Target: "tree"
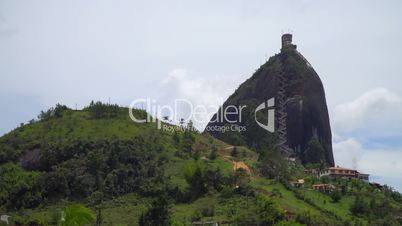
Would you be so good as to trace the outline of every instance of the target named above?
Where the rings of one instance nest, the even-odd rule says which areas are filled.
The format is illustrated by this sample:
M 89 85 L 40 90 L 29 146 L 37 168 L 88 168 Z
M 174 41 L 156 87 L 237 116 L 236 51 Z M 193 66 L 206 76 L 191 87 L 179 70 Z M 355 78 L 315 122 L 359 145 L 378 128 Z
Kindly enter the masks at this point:
M 91 101 L 90 105 L 86 108 L 89 112 L 92 118 L 96 119 L 105 118 L 109 118 L 117 116 L 119 111 L 119 106 L 115 104 L 113 105 L 109 104 L 105 104 L 99 101 L 96 102 L 92 101 Z
M 194 131 L 193 121 L 192 123 L 191 119 L 187 124 L 187 128 L 185 128 L 191 132 Z
M 103 221 L 102 211 L 101 208 L 98 208 L 97 212 L 95 225 L 97 226 L 101 226 Z
M 176 130 L 175 130 L 173 134 L 173 138 L 172 136 L 175 145 L 177 146 L 179 145 L 181 140 L 179 132 Z
M 67 193 L 68 195 L 68 182 L 66 177 L 67 173 L 67 169 L 60 167 L 57 168 L 57 169 L 51 172 L 44 174 L 41 178 L 41 183 L 43 188 L 43 192 L 46 198 L 47 197 L 64 197 Z
M 52 107 L 46 111 L 41 111 L 38 117 L 41 120 L 46 120 L 51 118 L 52 117 L 60 118 L 65 111 L 69 110 L 69 108 L 67 106 L 59 104 L 57 104 L 55 108 Z
M 284 217 L 284 213 L 282 209 L 268 197 L 263 195 L 259 195 L 258 197 L 257 195 L 257 205 L 259 217 L 260 225 L 272 225 L 276 222 L 281 221 Z
M 205 177 L 205 165 L 201 162 L 198 162 L 187 165 L 184 172 L 185 179 L 189 185 L 190 186 L 189 190 L 190 192 L 191 200 L 194 200 L 198 198 L 207 192 L 206 182 Z
M 96 209 L 96 217 L 95 226 L 101 226 L 103 221 L 102 208 L 103 201 L 104 195 L 102 192 L 98 191 L 92 193 L 88 200 L 91 206 Z
M 211 160 L 215 160 L 217 156 L 217 151 L 216 147 L 213 147 L 211 152 L 210 153 L 208 158 Z
M 312 137 L 308 144 L 307 143 L 307 147 L 305 150 L 303 154 L 303 162 L 306 163 L 321 163 L 322 161 L 326 161 L 326 157 L 325 150 L 322 146 L 320 142 L 316 137 Z
M 289 170 L 288 163 L 283 157 L 279 151 L 275 149 L 271 150 L 263 151 L 259 157 L 259 160 L 261 173 L 265 176 L 269 178 L 278 180 L 283 179 L 287 179 L 289 176 Z
M 52 108 L 51 108 L 46 111 L 41 111 L 39 115 L 38 114 L 38 119 L 41 120 L 46 120 L 52 117 L 50 116 L 53 116 L 53 113 L 54 109 Z
M 338 190 L 336 190 L 332 192 L 331 191 L 330 196 L 331 198 L 334 203 L 340 202 L 339 201 L 342 197 L 342 195 L 340 191 Z
M 204 178 L 205 184 L 206 182 L 207 189 L 213 188 L 214 189 L 217 191 L 221 191 L 225 183 L 224 179 L 225 179 L 223 175 L 222 174 L 221 170 L 218 165 L 218 167 L 215 169 L 210 169 L 206 170 Z
M 104 157 L 103 153 L 98 150 L 94 150 L 96 151 L 92 151 L 87 154 L 87 160 L 86 165 L 89 173 L 95 177 L 95 183 L 98 188 L 100 187 L 101 179 L 100 179 L 103 169 L 107 167 L 105 163 Z
M 5 204 L 9 207 L 12 207 L 17 209 L 26 208 L 32 208 L 37 206 L 41 203 L 43 199 L 42 194 L 42 189 L 40 185 L 39 180 L 40 174 L 36 172 L 32 172 L 26 171 L 19 166 L 12 163 L 6 163 L 0 167 L 0 206 Z
M 193 145 L 195 141 L 195 138 L 192 130 L 186 129 L 183 134 L 183 138 L 181 139 L 182 143 L 182 147 L 186 153 L 192 154 L 193 149 Z
M 142 213 L 138 222 L 140 226 L 166 226 L 170 225 L 170 219 L 169 206 L 167 196 L 164 192 L 154 201 L 153 202 L 151 208 L 146 211 L 146 212 Z
M 233 157 L 237 157 L 238 155 L 238 151 L 236 146 L 234 146 L 231 152 L 231 156 Z
M 358 195 L 355 198 L 355 200 L 351 207 L 351 212 L 355 215 L 363 215 L 368 212 L 367 204 L 362 196 Z
M 67 106 L 59 104 L 58 103 L 54 109 L 54 116 L 58 118 L 61 117 L 62 117 L 63 112 L 65 112 L 65 111 L 70 109 Z

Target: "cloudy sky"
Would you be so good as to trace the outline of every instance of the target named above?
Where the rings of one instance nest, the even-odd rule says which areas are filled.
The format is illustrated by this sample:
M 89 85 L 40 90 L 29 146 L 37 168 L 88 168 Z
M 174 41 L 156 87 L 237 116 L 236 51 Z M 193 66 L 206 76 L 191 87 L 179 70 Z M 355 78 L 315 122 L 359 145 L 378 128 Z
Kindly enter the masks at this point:
M 59 102 L 74 108 L 81 108 L 93 100 L 111 101 L 123 105 L 128 105 L 136 98 L 155 98 L 159 104 L 171 103 L 176 98 L 187 98 L 195 104 L 219 105 L 270 56 L 278 52 L 280 48 L 280 37 L 282 33 L 291 30 L 298 48 L 310 62 L 321 77 L 325 87 L 334 138 L 333 142 L 335 159 L 338 165 L 352 167 L 371 174 L 373 180 L 389 184 L 402 191 L 402 31 L 401 1 L 269 1 L 115 1 L 30 1 L 0 0 L 0 122 L 0 134 L 4 134 L 24 122 L 36 117 L 40 110 L 47 109 Z

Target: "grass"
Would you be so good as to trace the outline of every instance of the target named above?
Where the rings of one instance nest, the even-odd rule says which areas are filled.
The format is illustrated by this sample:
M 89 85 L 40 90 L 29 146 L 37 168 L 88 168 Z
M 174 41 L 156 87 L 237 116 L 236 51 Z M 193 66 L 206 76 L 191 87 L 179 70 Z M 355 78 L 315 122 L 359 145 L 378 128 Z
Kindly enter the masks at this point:
M 224 175 L 227 175 L 233 172 L 233 167 L 232 163 L 226 160 L 219 156 L 214 160 L 209 160 L 208 163 L 211 167 L 216 169 L 219 168 Z
M 135 194 L 130 194 L 122 196 L 115 199 L 104 202 L 104 208 L 102 211 L 103 219 L 103 224 L 106 225 L 138 225 L 138 221 L 141 215 L 141 213 L 145 211 L 150 205 L 151 199 L 147 198 L 141 197 Z
M 169 178 L 169 183 L 174 186 L 178 186 L 181 190 L 184 190 L 188 188 L 188 184 L 184 178 L 184 170 L 187 164 L 191 162 L 193 162 L 194 161 L 190 159 L 186 160 L 174 158 L 168 164 L 165 171 L 165 177 Z
M 181 204 L 175 205 L 172 209 L 172 219 L 177 222 L 184 223 L 187 225 L 191 222 L 193 216 L 198 214 L 202 218 L 199 220 L 206 221 L 219 221 L 232 220 L 244 209 L 249 207 L 249 205 L 255 205 L 254 201 L 256 201 L 251 197 L 247 197 L 235 195 L 229 198 L 223 198 L 219 197 L 219 194 L 211 194 L 211 195 L 204 197 L 198 199 L 192 203 L 186 204 Z M 214 216 L 202 216 L 202 211 L 207 208 L 213 208 Z
M 191 222 L 191 217 L 198 211 L 208 206 L 216 206 L 216 198 L 214 197 L 203 197 L 189 204 L 179 204 L 175 205 L 172 209 L 172 219 L 178 222 L 184 222 L 186 223 Z
M 350 196 L 345 196 L 340 199 L 339 202 L 335 203 L 332 200 L 328 195 L 309 189 L 303 189 L 302 192 L 305 196 L 307 198 L 311 199 L 312 202 L 320 208 L 334 213 L 340 217 L 344 220 L 349 220 L 353 217 L 352 216 L 350 212 L 350 208 L 354 201 L 354 197 Z
M 308 211 L 312 214 L 317 215 L 321 214 L 319 210 L 297 198 L 293 192 L 288 190 L 281 184 L 277 183 L 273 180 L 268 180 L 263 178 L 259 178 L 251 182 L 251 184 L 254 188 L 265 191 L 269 193 L 277 193 L 278 190 L 281 195 L 275 195 L 274 197 L 285 209 L 294 213 L 300 213 Z
M 131 121 L 127 113 L 121 112 L 118 117 L 101 119 L 91 119 L 87 111 L 68 111 L 60 118 L 47 120 L 33 123 L 17 129 L 10 133 L 18 132 L 21 139 L 53 141 L 67 141 L 77 139 L 86 139 L 90 140 L 95 139 L 101 139 L 117 137 L 120 139 L 129 139 L 134 137 L 149 130 L 152 124 L 141 124 Z

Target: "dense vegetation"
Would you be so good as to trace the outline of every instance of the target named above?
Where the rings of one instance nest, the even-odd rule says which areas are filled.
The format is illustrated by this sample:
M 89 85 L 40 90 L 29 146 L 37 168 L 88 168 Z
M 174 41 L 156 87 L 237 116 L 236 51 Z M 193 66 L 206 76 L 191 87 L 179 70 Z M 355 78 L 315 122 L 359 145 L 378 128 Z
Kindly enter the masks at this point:
M 171 131 L 157 130 L 154 123 L 137 124 L 130 121 L 127 109 L 112 105 L 92 102 L 88 107 L 78 112 L 61 105 L 40 113 L 39 118 L 14 130 L 0 138 L 0 211 L 11 216 L 10 221 L 20 225 L 36 225 L 61 224 L 66 225 L 72 219 L 97 225 L 189 225 L 190 222 L 212 220 L 240 225 L 397 225 L 401 223 L 398 215 L 402 209 L 402 196 L 386 186 L 382 191 L 357 180 L 333 180 L 303 174 L 304 167 L 297 163 L 290 163 L 272 147 L 260 148 L 258 154 L 245 146 L 231 146 L 204 134 L 200 134 L 192 129 L 191 122 Z M 340 189 L 329 193 L 321 193 L 311 189 L 312 184 L 330 182 Z M 289 182 L 301 178 L 306 181 L 305 186 L 300 188 L 292 187 Z M 322 152 L 313 139 L 310 153 Z M 145 117 L 145 111 L 135 110 L 136 117 Z M 61 223 L 61 214 L 69 216 Z M 306 154 L 306 158 L 314 158 L 314 154 Z

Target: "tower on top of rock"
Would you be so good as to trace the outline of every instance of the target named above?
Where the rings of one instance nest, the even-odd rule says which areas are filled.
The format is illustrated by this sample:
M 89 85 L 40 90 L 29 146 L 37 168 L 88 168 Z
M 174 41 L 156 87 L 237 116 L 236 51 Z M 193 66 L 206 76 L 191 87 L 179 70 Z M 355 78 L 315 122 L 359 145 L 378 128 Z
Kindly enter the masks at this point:
M 296 48 L 296 45 L 292 44 L 292 34 L 288 33 L 284 33 L 286 34 L 283 34 L 281 40 L 282 38 L 282 49 L 285 48 L 289 47 L 294 48 Z

